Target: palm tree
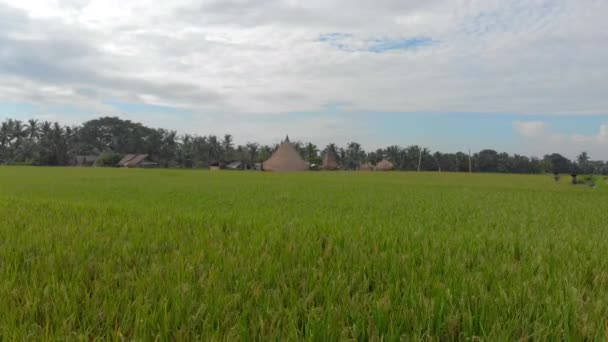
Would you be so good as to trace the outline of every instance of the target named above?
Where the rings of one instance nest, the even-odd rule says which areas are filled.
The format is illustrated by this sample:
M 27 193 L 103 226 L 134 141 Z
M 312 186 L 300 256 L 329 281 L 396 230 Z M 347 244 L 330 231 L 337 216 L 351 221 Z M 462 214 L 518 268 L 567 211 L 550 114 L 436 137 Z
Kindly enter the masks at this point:
M 402 150 L 400 146 L 394 145 L 393 145 L 386 148 L 386 156 L 389 160 L 395 164 L 401 163 L 400 162 L 399 158 L 400 160 L 401 152 Z
M 347 146 L 346 153 L 345 166 L 347 169 L 356 170 L 361 164 L 364 161 L 366 154 L 359 143 L 355 142 L 350 142 Z
M 164 136 L 162 140 L 161 155 L 165 167 L 168 167 L 171 163 L 175 159 L 178 147 L 177 136 L 177 131 L 164 131 Z
M 336 144 L 335 143 L 331 143 L 326 146 L 327 147 L 323 150 L 323 154 L 332 153 L 333 155 L 337 155 L 338 153 L 338 148 Z
M 264 145 L 259 148 L 259 160 L 262 161 L 266 160 L 272 156 L 273 151 L 272 147 L 271 147 L 267 145 Z
M 232 135 L 228 134 L 225 134 L 221 144 L 224 154 L 224 159 L 228 160 L 232 158 L 233 153 L 233 146 L 234 144 Z
M 222 149 L 221 145 L 216 136 L 212 135 L 211 134 L 208 138 L 209 146 L 209 160 L 213 162 L 219 162 L 223 161 Z
M 310 142 L 306 144 L 304 148 L 305 160 L 311 164 L 318 164 L 319 162 L 318 151 L 319 153 L 317 146 Z
M 3 147 L 8 147 L 9 143 L 10 131 L 10 127 L 6 121 L 2 123 L 0 127 L 0 146 Z
M 256 158 L 258 153 L 259 148 L 259 144 L 255 143 L 247 143 L 246 145 L 248 152 L 249 162 L 253 164 L 254 163 L 256 162 Z
M 442 167 L 441 166 L 443 157 L 442 153 L 441 153 L 437 151 L 433 155 L 433 157 L 437 164 L 438 170 L 438 172 L 440 172 L 442 171 Z
M 40 136 L 43 137 L 49 136 L 51 131 L 52 126 L 51 122 L 45 121 L 40 125 Z
M 23 123 L 19 120 L 13 120 L 12 123 L 12 138 L 15 142 L 15 146 L 18 146 L 21 142 L 21 141 L 25 134 Z
M 191 135 L 187 134 L 181 137 L 181 144 L 179 144 L 180 148 L 178 148 L 177 157 L 177 161 L 182 167 L 186 167 L 191 168 L 193 164 L 192 162 L 193 156 L 193 139 Z
M 38 139 L 39 135 L 39 121 L 35 119 L 30 119 L 27 124 L 26 127 L 25 132 L 27 136 L 29 139 L 34 140 Z

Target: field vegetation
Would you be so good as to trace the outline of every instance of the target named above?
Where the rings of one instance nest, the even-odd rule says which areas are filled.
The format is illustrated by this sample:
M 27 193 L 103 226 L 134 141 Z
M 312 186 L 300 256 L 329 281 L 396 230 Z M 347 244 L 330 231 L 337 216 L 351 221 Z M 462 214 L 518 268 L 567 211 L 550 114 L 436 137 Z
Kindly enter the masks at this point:
M 566 176 L 558 184 L 549 176 L 441 173 L 359 173 L 355 172 L 274 174 L 270 173 L 166 170 L 0 167 L 0 340 L 278 340 L 475 340 L 605 340 L 608 315 L 608 192 L 604 179 L 598 179 L 595 188 L 570 185 Z

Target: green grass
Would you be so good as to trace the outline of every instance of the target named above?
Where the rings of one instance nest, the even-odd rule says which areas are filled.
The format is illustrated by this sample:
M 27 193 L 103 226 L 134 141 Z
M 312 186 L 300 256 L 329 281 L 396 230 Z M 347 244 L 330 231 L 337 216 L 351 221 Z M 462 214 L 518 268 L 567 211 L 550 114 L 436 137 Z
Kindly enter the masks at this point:
M 0 167 L 0 340 L 286 340 L 448 340 L 479 339 L 491 341 L 512 340 L 605 340 L 608 315 L 608 189 L 603 182 L 596 188 L 569 185 L 565 176 L 559 185 L 548 176 L 428 173 L 312 173 L 291 174 L 150 170 Z

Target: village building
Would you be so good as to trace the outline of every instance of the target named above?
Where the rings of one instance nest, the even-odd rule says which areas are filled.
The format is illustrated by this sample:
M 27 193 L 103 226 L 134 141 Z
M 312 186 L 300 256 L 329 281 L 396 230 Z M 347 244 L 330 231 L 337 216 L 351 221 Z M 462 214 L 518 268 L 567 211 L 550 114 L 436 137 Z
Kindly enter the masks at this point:
M 158 167 L 159 163 L 149 160 L 147 154 L 127 154 L 117 165 L 118 167 L 137 168 L 151 168 Z
M 268 160 L 264 162 L 262 166 L 263 170 L 268 171 L 286 172 L 293 171 L 307 171 L 309 167 L 305 160 L 300 155 L 287 136 L 286 138 Z
M 328 171 L 332 171 L 339 170 L 339 167 L 340 168 L 333 155 L 331 152 L 327 152 L 324 157 L 321 166 L 321 170 Z
M 376 171 L 390 171 L 394 169 L 394 164 L 386 159 L 381 160 L 376 166 Z
M 374 171 L 375 169 L 374 165 L 373 165 L 370 163 L 365 163 L 360 166 L 359 171 Z

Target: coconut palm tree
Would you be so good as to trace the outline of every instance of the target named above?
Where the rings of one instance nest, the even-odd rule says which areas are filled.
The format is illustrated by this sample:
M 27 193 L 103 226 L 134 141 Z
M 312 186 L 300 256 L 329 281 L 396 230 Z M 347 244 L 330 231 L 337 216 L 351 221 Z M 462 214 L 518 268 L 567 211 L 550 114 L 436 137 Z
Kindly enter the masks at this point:
M 35 119 L 30 119 L 26 125 L 25 132 L 26 135 L 29 139 L 34 140 L 38 139 L 40 127 L 39 126 L 39 121 Z
M 251 164 L 255 163 L 256 161 L 259 149 L 259 144 L 255 143 L 247 143 L 246 145 L 248 153 L 249 161 Z
M 228 160 L 233 159 L 234 155 L 233 157 L 234 147 L 233 136 L 229 134 L 225 134 L 221 143 L 221 147 L 223 150 L 223 155 L 224 155 L 223 159 Z
M 224 161 L 222 150 L 222 147 L 219 141 L 215 135 L 210 135 L 208 138 L 209 148 L 208 153 L 209 151 L 209 157 L 208 159 L 212 162 L 220 162 Z
M 320 164 L 320 159 L 318 154 L 319 150 L 316 145 L 310 142 L 305 145 L 304 150 L 305 159 L 308 163 L 313 164 Z

